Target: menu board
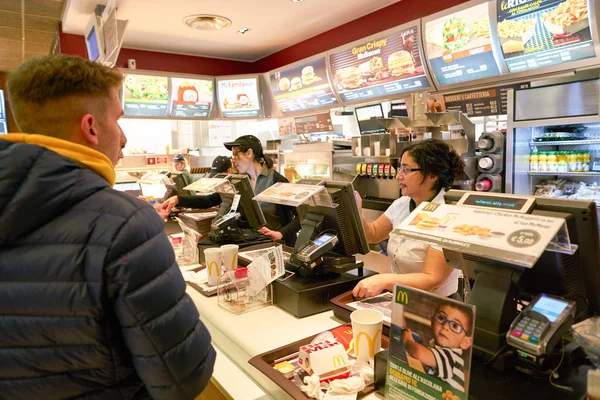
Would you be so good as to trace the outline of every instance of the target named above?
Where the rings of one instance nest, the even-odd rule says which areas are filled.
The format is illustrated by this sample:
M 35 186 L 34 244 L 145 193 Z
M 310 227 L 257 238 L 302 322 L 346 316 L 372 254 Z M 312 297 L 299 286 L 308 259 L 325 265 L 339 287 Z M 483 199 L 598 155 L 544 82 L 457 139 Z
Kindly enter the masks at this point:
M 239 79 L 235 79 L 217 80 L 218 99 L 220 109 L 224 118 L 233 118 L 256 117 L 261 116 L 258 87 L 258 82 L 257 78 L 243 78 Z
M 213 100 L 213 80 L 203 79 L 172 78 L 171 116 L 182 118 L 208 118 Z
M 124 112 L 126 116 L 163 117 L 167 117 L 168 100 L 169 96 L 168 83 L 168 78 L 166 77 L 143 75 L 131 75 L 127 74 L 125 78 L 124 85 Z
M 283 113 L 295 112 L 339 104 L 333 93 L 327 77 L 326 66 L 326 60 L 324 57 L 284 70 L 270 74 L 270 83 L 275 99 Z
M 330 113 L 328 112 L 318 114 L 299 118 L 294 118 L 295 133 L 300 134 L 306 134 L 324 132 L 333 132 L 333 128 Z
M 425 26 L 426 49 L 432 72 L 440 85 L 447 85 L 496 76 L 500 74 L 500 70 L 493 55 L 490 34 L 490 23 L 488 2 L 446 15 L 444 17 L 427 22 Z
M 533 0 L 525 1 L 503 0 L 498 2 L 498 35 L 504 56 L 506 64 L 510 72 L 524 71 L 583 59 L 595 56 L 590 29 L 590 19 L 587 0 Z
M 349 102 L 396 94 L 409 91 L 422 90 L 430 86 L 425 75 L 418 44 L 419 42 L 417 26 L 361 43 L 349 49 L 330 55 L 330 62 L 334 77 L 334 87 L 344 102 Z
M 529 88 L 530 83 L 522 83 L 513 85 L 498 87 L 445 95 L 437 95 L 428 97 L 428 110 L 431 112 L 460 111 L 469 116 L 469 117 L 499 115 L 507 115 L 507 91 L 510 89 L 524 89 Z

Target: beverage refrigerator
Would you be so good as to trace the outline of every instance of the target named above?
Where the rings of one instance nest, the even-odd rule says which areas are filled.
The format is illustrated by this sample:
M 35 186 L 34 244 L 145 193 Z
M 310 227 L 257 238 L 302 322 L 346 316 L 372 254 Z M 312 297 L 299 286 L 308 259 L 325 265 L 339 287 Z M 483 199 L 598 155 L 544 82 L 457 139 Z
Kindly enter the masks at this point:
M 505 191 L 509 193 L 562 198 L 600 200 L 600 86 L 598 78 L 585 81 L 575 82 L 536 87 L 513 91 L 509 90 L 506 152 Z

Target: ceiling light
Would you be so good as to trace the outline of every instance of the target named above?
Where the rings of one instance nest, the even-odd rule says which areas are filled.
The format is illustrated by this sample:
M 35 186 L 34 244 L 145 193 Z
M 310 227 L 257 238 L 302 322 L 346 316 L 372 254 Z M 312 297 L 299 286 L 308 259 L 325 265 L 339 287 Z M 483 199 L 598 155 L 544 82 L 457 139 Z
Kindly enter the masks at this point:
M 291 0 L 292 2 L 299 3 L 305 0 Z
M 242 28 L 238 30 L 237 33 L 242 34 L 244 34 L 248 32 L 249 30 L 250 32 L 250 28 Z
M 213 15 L 205 15 L 198 14 L 186 16 L 183 20 L 184 23 L 194 29 L 211 31 L 212 30 L 220 30 L 229 27 L 233 22 L 229 19 L 221 16 Z

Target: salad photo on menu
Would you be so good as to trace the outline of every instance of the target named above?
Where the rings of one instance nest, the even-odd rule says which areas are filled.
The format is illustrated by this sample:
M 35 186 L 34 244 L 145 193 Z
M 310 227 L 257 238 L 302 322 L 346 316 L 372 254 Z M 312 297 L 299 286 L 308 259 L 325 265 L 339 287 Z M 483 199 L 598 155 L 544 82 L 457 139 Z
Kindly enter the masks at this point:
M 125 115 L 132 116 L 166 116 L 169 96 L 169 86 L 167 77 L 144 75 L 126 75 L 124 82 L 124 109 Z
M 349 49 L 330 55 L 330 62 L 333 73 L 334 87 L 343 100 L 348 101 L 370 98 L 413 90 L 428 88 L 430 83 L 426 79 L 420 53 L 417 26 L 357 44 Z
M 487 2 L 455 12 L 445 13 L 443 17 L 433 19 L 425 24 L 425 35 L 426 49 L 434 75 L 441 85 L 457 83 L 499 75 L 500 71 L 493 55 L 490 31 L 489 9 Z
M 588 5 L 588 0 L 539 0 L 524 8 L 503 0 L 498 3 L 498 35 L 506 63 L 510 72 L 514 72 L 533 69 L 587 58 L 595 56 L 591 35 Z

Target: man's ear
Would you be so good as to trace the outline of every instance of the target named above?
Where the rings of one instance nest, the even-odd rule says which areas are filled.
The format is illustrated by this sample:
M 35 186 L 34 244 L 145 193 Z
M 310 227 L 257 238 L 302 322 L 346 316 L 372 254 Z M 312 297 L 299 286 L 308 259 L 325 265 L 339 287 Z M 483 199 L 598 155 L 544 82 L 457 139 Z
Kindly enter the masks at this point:
M 87 114 L 82 117 L 81 122 L 81 131 L 85 140 L 90 144 L 95 146 L 99 144 L 98 131 L 98 124 L 95 118 L 92 114 Z
M 462 350 L 466 350 L 470 348 L 473 340 L 472 337 L 466 336 L 465 337 L 461 342 L 460 347 Z

